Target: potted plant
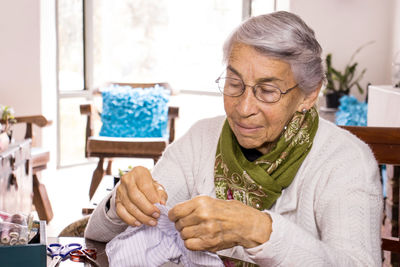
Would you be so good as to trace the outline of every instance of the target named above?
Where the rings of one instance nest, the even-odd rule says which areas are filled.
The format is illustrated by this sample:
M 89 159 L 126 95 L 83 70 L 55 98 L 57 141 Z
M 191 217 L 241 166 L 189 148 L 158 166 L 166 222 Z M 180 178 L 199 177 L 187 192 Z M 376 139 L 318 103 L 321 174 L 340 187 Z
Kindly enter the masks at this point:
M 361 95 L 364 91 L 359 82 L 363 77 L 366 71 L 365 67 L 358 75 L 356 74 L 357 70 L 358 63 L 353 61 L 356 54 L 360 52 L 362 48 L 371 43 L 370 42 L 360 47 L 354 52 L 349 61 L 345 67 L 343 71 L 334 68 L 332 64 L 332 54 L 330 53 L 326 56 L 325 61 L 326 67 L 325 74 L 327 82 L 325 88 L 323 92 L 326 98 L 326 108 L 337 108 L 339 105 L 339 99 L 344 95 L 348 95 L 353 87 L 357 87 Z
M 11 107 L 7 106 L 4 106 L 0 105 L 0 151 L 2 151 L 6 149 L 12 137 L 12 125 L 17 122 L 16 121 L 14 115 L 14 111 Z

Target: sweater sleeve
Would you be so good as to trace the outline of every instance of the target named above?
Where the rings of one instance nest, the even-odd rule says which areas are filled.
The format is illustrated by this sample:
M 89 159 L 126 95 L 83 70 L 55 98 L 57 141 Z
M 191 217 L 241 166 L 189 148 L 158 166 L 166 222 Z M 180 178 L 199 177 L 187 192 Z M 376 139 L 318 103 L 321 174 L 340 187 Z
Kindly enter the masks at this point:
M 300 225 L 295 223 L 287 217 L 274 212 L 268 212 L 272 219 L 272 233 L 269 241 L 257 247 L 245 250 L 251 259 L 261 266 L 381 266 L 380 229 L 383 204 L 381 187 L 376 162 L 372 159 L 361 162 L 349 161 L 327 175 L 329 179 L 322 179 L 316 188 L 318 194 L 314 201 L 315 220 L 318 230 L 318 236 L 313 235 Z
M 110 241 L 113 237 L 117 235 L 126 229 L 128 225 L 121 220 L 120 220 L 115 211 L 115 188 L 109 195 L 102 200 L 93 212 L 90 217 L 84 234 L 85 238 L 92 239 L 101 242 L 106 242 Z M 106 204 L 110 200 L 110 210 L 107 211 Z

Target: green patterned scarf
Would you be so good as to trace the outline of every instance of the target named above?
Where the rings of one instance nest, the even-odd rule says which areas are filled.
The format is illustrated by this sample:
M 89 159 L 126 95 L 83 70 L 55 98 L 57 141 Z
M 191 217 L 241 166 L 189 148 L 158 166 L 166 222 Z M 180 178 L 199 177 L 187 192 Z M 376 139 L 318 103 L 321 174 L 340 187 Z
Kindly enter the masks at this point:
M 248 161 L 245 157 L 229 125 L 227 120 L 226 120 L 221 133 L 217 148 L 214 172 L 216 196 L 220 199 L 235 199 L 257 209 L 262 210 L 269 209 L 281 195 L 282 190 L 290 185 L 303 161 L 309 152 L 318 127 L 318 115 L 316 109 L 313 108 L 304 114 L 299 112 L 295 113 L 272 150 L 268 153 L 261 156 L 253 162 Z
M 226 119 L 219 140 L 217 148 L 214 170 L 215 186 L 216 195 L 218 199 L 234 199 L 242 202 L 254 208 L 261 210 L 269 209 L 281 195 L 282 190 L 290 185 L 302 163 L 310 150 L 318 127 L 318 113 L 314 107 L 304 114 L 299 112 L 295 113 L 272 150 L 268 153 L 261 156 L 253 162 L 248 161 L 244 155 Z M 258 266 L 254 264 L 220 256 L 224 263 L 224 266 L 233 267 L 245 267 Z

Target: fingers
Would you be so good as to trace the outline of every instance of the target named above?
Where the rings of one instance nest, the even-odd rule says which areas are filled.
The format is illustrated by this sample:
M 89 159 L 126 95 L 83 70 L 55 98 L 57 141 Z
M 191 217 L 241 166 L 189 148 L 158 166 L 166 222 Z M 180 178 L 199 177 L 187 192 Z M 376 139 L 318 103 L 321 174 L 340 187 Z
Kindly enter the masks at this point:
M 166 205 L 166 202 L 168 198 L 168 196 L 163 186 L 157 182 L 154 182 L 153 184 L 159 195 L 160 200 L 160 204 L 165 205 Z
M 174 206 L 168 213 L 168 219 L 169 217 L 170 221 L 175 222 L 179 220 L 180 218 L 188 216 L 188 215 L 194 211 L 195 207 L 192 205 L 191 200 L 180 203 Z
M 243 228 L 243 220 L 251 220 L 251 217 L 246 218 L 247 214 L 243 217 L 243 207 L 235 202 L 215 199 L 207 196 L 199 196 L 188 201 L 176 205 L 168 214 L 170 220 L 174 221 L 176 229 L 180 232 L 181 237 L 184 241 L 186 247 L 191 250 L 200 250 L 215 251 L 234 246 L 242 240 L 241 234 L 242 234 L 241 228 Z
M 208 236 L 208 233 L 200 233 L 201 229 L 200 230 L 198 226 L 187 226 L 189 227 L 185 227 L 180 231 L 180 235 L 186 247 L 187 248 L 191 250 L 209 250 L 211 246 L 212 247 L 216 245 L 211 243 L 210 239 L 211 240 Z
M 175 227 L 178 231 L 182 231 L 185 227 L 187 227 L 200 224 L 202 221 L 199 217 L 195 216 L 193 213 L 185 217 L 183 217 L 175 221 Z
M 199 237 L 195 237 L 197 238 L 192 238 L 184 240 L 185 247 L 190 250 L 195 251 L 205 251 L 216 252 L 224 248 L 224 246 L 221 246 L 221 242 L 220 237 L 210 238 L 206 239 Z
M 200 238 L 193 238 L 185 240 L 184 241 L 185 247 L 190 250 L 195 251 L 201 251 L 210 250 L 210 248 L 207 248 L 204 244 L 203 240 Z
M 176 205 L 169 211 L 168 216 L 171 221 L 175 222 L 181 218 L 185 217 L 192 213 L 197 209 L 208 206 L 211 199 L 210 197 L 206 196 L 198 196 L 190 200 L 180 203 Z
M 183 227 L 179 234 L 184 242 L 186 248 L 193 250 L 204 251 L 204 250 L 208 251 L 215 252 L 222 249 L 232 247 L 238 244 L 237 243 L 238 237 L 227 229 L 223 227 L 221 222 L 204 222 L 195 225 L 187 226 Z
M 178 231 L 180 232 L 180 237 L 181 235 L 182 240 L 187 240 L 187 239 L 200 237 L 204 234 L 209 234 L 207 233 L 201 233 L 199 232 L 203 232 L 201 228 L 197 225 L 193 225 L 191 226 L 187 226 Z
M 161 185 L 155 182 L 147 169 L 143 167 L 136 167 L 121 178 L 121 182 L 117 189 L 116 196 L 116 210 L 119 217 L 128 224 L 138 226 L 142 224 L 153 226 L 157 224 L 156 220 L 160 215 L 160 210 L 153 204 L 157 203 L 161 203 L 165 204 L 167 197 L 165 190 L 158 189 Z
M 129 225 L 136 226 L 140 226 L 141 224 L 135 217 L 126 210 L 123 204 L 121 204 L 121 202 L 116 196 L 116 212 L 119 217 L 126 223 Z
M 153 179 L 148 169 L 140 166 L 133 169 L 125 176 L 122 177 L 127 179 L 124 180 L 129 180 L 128 186 L 129 197 L 134 199 L 135 195 L 130 193 L 134 190 L 139 189 L 146 197 L 146 199 L 150 204 L 159 203 L 159 196 L 157 191 L 153 185 Z
M 156 196 L 149 196 L 149 193 L 142 187 L 132 187 L 127 193 L 128 199 L 126 204 L 128 204 L 127 208 L 129 209 L 131 203 L 135 205 L 139 210 L 146 214 L 150 216 L 157 211 L 159 214 L 159 210 L 154 204 L 158 202 L 159 201 L 154 201 L 154 197 L 158 199 L 158 193 L 155 192 Z M 152 184 L 150 187 L 153 188 Z
M 140 226 L 142 224 L 150 225 L 151 226 L 155 226 L 157 223 L 156 219 L 159 217 L 159 212 L 158 208 L 151 204 L 147 207 L 148 202 L 143 194 L 139 190 L 135 189 L 132 193 L 136 196 L 130 199 L 127 194 L 124 190 L 123 187 L 119 186 L 116 192 L 122 192 L 116 196 L 116 207 L 118 216 L 123 220 L 130 225 Z M 144 201 L 147 205 L 142 205 Z

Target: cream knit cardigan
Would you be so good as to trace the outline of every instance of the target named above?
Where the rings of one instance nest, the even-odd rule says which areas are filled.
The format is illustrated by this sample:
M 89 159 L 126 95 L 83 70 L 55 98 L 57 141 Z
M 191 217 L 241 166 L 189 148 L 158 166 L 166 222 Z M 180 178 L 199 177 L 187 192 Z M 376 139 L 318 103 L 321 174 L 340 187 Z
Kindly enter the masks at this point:
M 270 240 L 260 246 L 249 249 L 238 247 L 218 252 L 221 254 L 254 262 L 261 266 L 381 266 L 380 230 L 383 204 L 382 191 L 377 165 L 372 153 L 368 146 L 350 133 L 325 120 L 320 119 L 318 130 L 311 150 L 302 164 L 292 184 L 282 192 L 281 196 L 270 210 L 266 210 L 273 220 Z M 152 172 L 154 178 L 164 186 L 169 196 L 167 206 L 172 207 L 176 204 L 201 194 L 215 197 L 214 184 L 214 163 L 217 144 L 225 117 L 222 116 L 199 121 L 181 138 L 168 147 Z M 87 238 L 106 242 L 125 229 L 126 225 L 119 220 L 115 212 L 114 206 L 115 190 L 96 209 L 92 215 L 85 233 Z M 107 213 L 104 204 L 111 196 L 111 208 Z

